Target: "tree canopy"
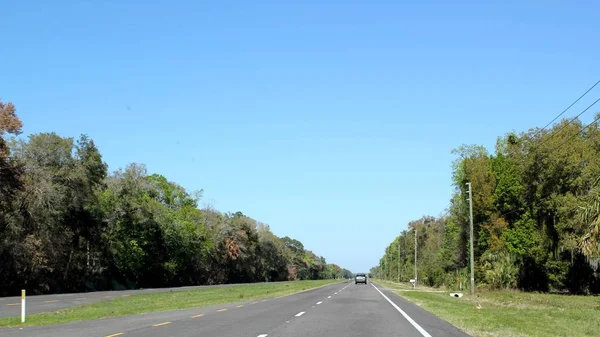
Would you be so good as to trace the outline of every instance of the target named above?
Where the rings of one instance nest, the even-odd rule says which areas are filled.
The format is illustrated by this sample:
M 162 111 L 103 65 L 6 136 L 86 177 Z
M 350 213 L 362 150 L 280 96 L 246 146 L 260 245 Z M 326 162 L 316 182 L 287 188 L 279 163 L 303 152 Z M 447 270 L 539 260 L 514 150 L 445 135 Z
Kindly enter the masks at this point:
M 418 281 L 423 284 L 465 289 L 469 287 L 469 224 L 466 182 L 471 182 L 473 197 L 474 244 L 476 285 L 486 288 L 516 288 L 539 291 L 568 291 L 574 293 L 600 293 L 600 229 L 600 145 L 600 130 L 597 122 L 587 125 L 576 119 L 561 121 L 549 129 L 534 129 L 518 134 L 511 132 L 499 138 L 493 153 L 479 145 L 463 145 L 452 152 L 458 157 L 453 163 L 453 184 L 455 189 L 445 216 L 424 218 L 408 223 L 409 230 L 403 232 L 390 243 L 380 261 L 371 271 L 379 276 L 404 281 L 414 277 L 414 229 L 417 228 Z
M 46 293 L 226 283 L 261 282 L 348 277 L 351 273 L 306 249 L 300 241 L 288 237 L 280 238 L 273 234 L 268 226 L 239 212 L 225 213 L 209 208 L 199 208 L 198 203 L 203 191 L 190 192 L 161 174 L 149 174 L 143 164 L 135 163 L 111 173 L 94 141 L 85 135 L 75 139 L 62 137 L 53 132 L 30 135 L 27 140 L 5 138 L 20 133 L 22 126 L 13 105 L 0 102 L 0 276 L 0 295 L 16 294 L 24 287 L 32 294 Z

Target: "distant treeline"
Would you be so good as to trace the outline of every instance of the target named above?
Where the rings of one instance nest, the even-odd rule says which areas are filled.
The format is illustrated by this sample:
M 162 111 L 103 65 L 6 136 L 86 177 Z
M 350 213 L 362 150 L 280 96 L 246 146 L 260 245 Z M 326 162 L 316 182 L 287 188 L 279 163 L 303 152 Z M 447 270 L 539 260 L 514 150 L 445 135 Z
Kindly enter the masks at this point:
M 574 293 L 600 293 L 600 247 L 599 243 L 600 229 L 600 130 L 597 122 L 586 125 L 577 120 L 564 120 L 549 129 L 534 129 L 518 134 L 510 133 L 498 139 L 495 151 L 492 155 L 483 146 L 462 146 L 454 152 L 458 157 L 453 164 L 453 181 L 455 191 L 446 214 L 440 217 L 427 216 L 409 223 L 408 228 L 392 241 L 378 265 L 370 271 L 377 276 L 405 281 L 414 278 L 414 235 L 417 228 L 418 281 L 424 285 L 468 289 L 470 281 L 469 260 L 469 220 L 467 181 L 472 184 L 473 201 L 475 276 L 477 286 L 490 289 L 509 288 L 537 291 L 566 291 Z
M 82 135 L 77 141 L 50 133 L 31 135 L 27 141 L 5 137 L 21 132 L 22 125 L 13 105 L 0 103 L 0 295 L 16 295 L 23 287 L 33 294 L 131 288 L 317 279 L 352 276 L 351 272 L 334 264 L 327 264 L 325 259 L 304 248 L 302 243 L 289 237 L 279 238 L 270 231 L 270 227 L 240 213 L 222 213 L 212 209 L 198 209 L 201 192 L 190 193 L 182 187 L 158 174 L 149 175 L 143 165 L 132 164 L 110 175 L 98 149 L 91 138 Z

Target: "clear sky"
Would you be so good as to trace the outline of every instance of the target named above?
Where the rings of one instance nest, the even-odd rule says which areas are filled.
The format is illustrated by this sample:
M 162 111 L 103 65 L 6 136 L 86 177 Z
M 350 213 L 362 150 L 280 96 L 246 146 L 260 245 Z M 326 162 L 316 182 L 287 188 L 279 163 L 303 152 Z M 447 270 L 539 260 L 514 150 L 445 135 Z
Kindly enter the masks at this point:
M 469 1 L 352 1 L 25 1 L 3 1 L 0 25 L 0 99 L 14 102 L 24 123 L 24 135 L 50 131 L 73 138 L 85 132 L 95 140 L 112 171 L 133 162 L 145 163 L 150 173 L 157 172 L 191 190 L 204 189 L 204 201 L 223 211 L 240 211 L 270 225 L 276 235 L 294 237 L 328 261 L 359 272 L 376 265 L 385 247 L 412 219 L 443 213 L 451 194 L 451 150 L 464 143 L 485 145 L 492 150 L 497 136 L 546 124 L 600 78 L 599 3 L 595 1 Z M 600 95 L 597 89 L 565 115 L 572 117 Z M 598 108 L 582 117 L 588 122 Z

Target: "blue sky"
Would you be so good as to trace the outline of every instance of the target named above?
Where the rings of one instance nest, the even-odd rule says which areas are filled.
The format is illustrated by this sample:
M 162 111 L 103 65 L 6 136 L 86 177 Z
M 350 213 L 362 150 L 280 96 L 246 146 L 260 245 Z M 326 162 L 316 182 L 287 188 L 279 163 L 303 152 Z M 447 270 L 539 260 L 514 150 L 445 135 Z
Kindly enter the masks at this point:
M 0 99 L 14 102 L 24 123 L 24 135 L 50 131 L 73 137 L 85 132 L 96 141 L 112 171 L 136 161 L 191 190 L 204 189 L 204 201 L 223 211 L 240 211 L 270 225 L 276 235 L 296 237 L 317 254 L 354 271 L 366 271 L 377 263 L 386 245 L 413 219 L 443 213 L 451 194 L 451 150 L 464 143 L 485 145 L 492 150 L 497 136 L 546 124 L 599 78 L 598 3 L 594 1 L 471 1 L 437 1 L 402 4 L 398 1 L 113 1 L 11 1 L 2 5 L 0 64 Z M 572 117 L 600 95 L 597 89 L 565 115 Z M 588 122 L 598 108 L 582 117 Z

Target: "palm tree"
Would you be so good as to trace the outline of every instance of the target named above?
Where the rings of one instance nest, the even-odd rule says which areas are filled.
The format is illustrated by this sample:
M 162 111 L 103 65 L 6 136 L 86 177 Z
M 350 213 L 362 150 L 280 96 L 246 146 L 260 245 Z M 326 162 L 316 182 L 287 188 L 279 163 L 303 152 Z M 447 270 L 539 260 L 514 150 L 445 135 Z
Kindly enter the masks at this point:
M 580 243 L 580 247 L 584 255 L 585 255 L 589 258 L 596 258 L 600 256 L 600 187 L 598 186 L 599 178 L 594 185 L 596 186 L 591 190 L 589 195 L 586 198 L 586 204 L 580 207 L 580 212 L 579 212 L 581 221 L 588 226 L 587 232 L 582 236 Z

